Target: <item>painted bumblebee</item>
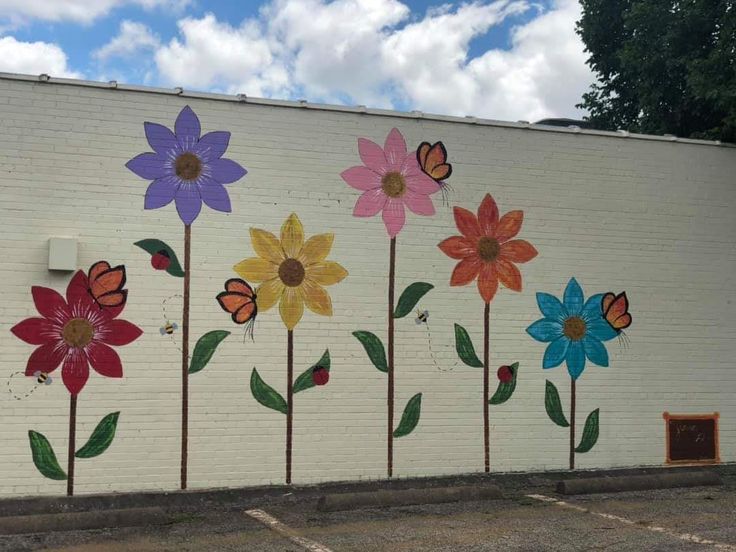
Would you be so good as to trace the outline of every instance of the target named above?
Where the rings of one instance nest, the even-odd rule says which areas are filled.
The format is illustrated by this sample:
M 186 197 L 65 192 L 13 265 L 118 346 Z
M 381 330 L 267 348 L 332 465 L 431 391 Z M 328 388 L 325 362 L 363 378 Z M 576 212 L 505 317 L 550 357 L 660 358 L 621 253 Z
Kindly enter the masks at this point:
M 36 371 L 33 375 L 36 379 L 37 383 L 39 384 L 52 385 L 53 380 L 49 374 L 45 372 L 40 371 Z
M 417 316 L 415 320 L 416 324 L 419 325 L 423 323 L 427 323 L 428 322 L 429 312 L 426 310 L 422 311 L 417 311 Z
M 175 332 L 174 331 L 178 329 L 178 325 L 174 322 L 166 321 L 166 324 L 160 328 L 160 333 L 162 336 L 165 335 L 171 335 Z

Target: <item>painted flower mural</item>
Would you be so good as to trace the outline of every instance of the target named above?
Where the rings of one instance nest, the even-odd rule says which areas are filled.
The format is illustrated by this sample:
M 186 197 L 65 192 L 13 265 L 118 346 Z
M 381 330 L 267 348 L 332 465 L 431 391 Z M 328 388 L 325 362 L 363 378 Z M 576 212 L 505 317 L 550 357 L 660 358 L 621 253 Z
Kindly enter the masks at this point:
M 502 366 L 496 371 L 499 382 L 495 395 L 490 396 L 489 336 L 490 332 L 490 303 L 497 293 L 500 283 L 510 290 L 520 292 L 522 288 L 522 277 L 516 263 L 526 263 L 537 256 L 537 251 L 527 240 L 515 239 L 521 229 L 524 212 L 517 210 L 509 212 L 500 217 L 496 202 L 490 194 L 486 194 L 477 211 L 477 215 L 461 207 L 454 207 L 454 220 L 461 235 L 452 236 L 442 241 L 438 246 L 450 258 L 459 260 L 451 276 L 450 286 L 463 286 L 476 281 L 479 293 L 485 304 L 484 316 L 483 360 L 478 359 L 468 332 L 462 325 L 455 324 L 456 349 L 461 360 L 469 366 L 483 369 L 484 472 L 490 472 L 490 433 L 489 404 L 497 405 L 506 402 L 515 390 L 518 373 L 518 363 Z
M 254 228 L 250 230 L 252 246 L 257 256 L 243 260 L 234 266 L 235 272 L 243 278 L 260 284 L 253 294 L 249 284 L 242 280 L 236 280 L 241 298 L 233 296 L 230 288 L 217 296 L 223 309 L 234 314 L 254 301 L 258 312 L 265 312 L 279 304 L 280 316 L 287 330 L 287 396 L 286 400 L 274 389 L 263 381 L 256 368 L 252 371 L 250 385 L 253 396 L 261 404 L 286 415 L 286 483 L 290 484 L 292 480 L 292 441 L 294 394 L 316 386 L 325 385 L 329 379 L 330 361 L 329 350 L 313 365 L 304 372 L 294 381 L 293 375 L 294 355 L 294 330 L 302 318 L 305 306 L 314 313 L 324 316 L 332 316 L 332 301 L 324 287 L 337 284 L 349 274 L 339 263 L 326 260 L 332 247 L 334 235 L 330 233 L 319 234 L 305 240 L 303 226 L 297 215 L 292 213 L 282 225 L 280 239 L 270 232 Z
M 31 292 L 36 309 L 41 316 L 29 318 L 15 325 L 10 331 L 18 338 L 38 347 L 30 354 L 24 375 L 36 378 L 41 374 L 45 378 L 61 366 L 61 380 L 70 394 L 68 468 L 66 474 L 59 465 L 52 447 L 42 434 L 30 430 L 29 435 L 34 462 L 41 473 L 50 479 L 67 480 L 67 494 L 72 496 L 74 488 L 74 457 L 87 458 L 99 455 L 107 449 L 113 439 L 119 412 L 113 413 L 103 418 L 87 444 L 77 452 L 75 445 L 77 401 L 90 376 L 90 368 L 99 375 L 110 378 L 121 378 L 123 374 L 122 361 L 113 347 L 126 345 L 139 338 L 143 331 L 133 324 L 117 317 L 123 312 L 127 290 L 113 306 L 107 307 L 93 293 L 90 278 L 79 270 L 67 285 L 66 298 L 51 288 L 33 286 Z M 97 279 L 101 272 L 95 268 L 102 266 L 103 272 L 110 274 L 114 271 L 123 274 L 122 281 L 114 292 L 120 293 L 124 283 L 124 267 L 110 268 L 109 264 L 103 261 L 90 268 L 90 276 Z M 112 280 L 121 281 L 116 275 Z
M 230 133 L 226 131 L 213 131 L 202 135 L 199 118 L 189 106 L 185 106 L 176 119 L 173 132 L 159 123 L 145 122 L 144 129 L 147 141 L 153 151 L 139 154 L 127 163 L 126 167 L 141 178 L 152 181 L 145 194 L 144 209 L 158 209 L 174 201 L 179 216 L 184 225 L 184 264 L 183 269 L 172 247 L 158 239 L 141 240 L 135 244 L 151 255 L 152 266 L 176 277 L 183 277 L 182 336 L 181 356 L 182 388 L 181 489 L 187 489 L 188 418 L 189 374 L 200 371 L 209 360 L 217 346 L 230 333 L 219 329 L 200 337 L 190 360 L 189 351 L 190 285 L 191 275 L 191 227 L 200 214 L 203 203 L 214 210 L 226 213 L 232 211 L 229 196 L 224 185 L 236 182 L 247 174 L 247 170 L 236 162 L 223 157 L 229 145 Z
M 387 474 L 390 479 L 393 474 L 393 439 L 407 435 L 415 429 L 419 421 L 421 405 L 421 393 L 417 393 L 408 401 L 398 427 L 394 428 L 394 391 L 395 377 L 394 354 L 394 319 L 406 316 L 416 304 L 433 286 L 425 282 L 416 282 L 407 287 L 395 306 L 396 238 L 406 223 L 406 208 L 416 215 L 431 216 L 436 212 L 430 196 L 441 189 L 440 184 L 420 166 L 419 159 L 422 155 L 424 143 L 420 144 L 420 151 L 408 152 L 404 136 L 395 128 L 389 132 L 382 149 L 378 144 L 364 138 L 358 138 L 358 152 L 363 165 L 355 166 L 344 171 L 341 176 L 349 186 L 363 192 L 356 202 L 353 213 L 357 217 L 372 217 L 380 212 L 389 237 L 388 304 L 387 349 L 376 335 L 368 331 L 357 331 L 353 333 L 363 346 L 375 367 L 388 375 L 387 406 Z M 442 174 L 449 177 L 449 170 Z

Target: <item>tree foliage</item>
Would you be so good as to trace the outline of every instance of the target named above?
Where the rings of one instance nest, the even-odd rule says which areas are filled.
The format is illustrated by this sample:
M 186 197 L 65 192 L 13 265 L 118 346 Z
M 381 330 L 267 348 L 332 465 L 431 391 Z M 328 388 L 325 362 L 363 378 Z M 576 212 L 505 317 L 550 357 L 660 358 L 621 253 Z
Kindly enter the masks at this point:
M 588 110 L 590 121 L 600 128 L 613 130 L 620 129 L 655 134 L 670 134 L 687 137 L 736 141 L 736 0 L 581 0 L 582 17 L 576 26 L 589 54 L 588 63 L 599 79 L 583 97 L 580 107 Z

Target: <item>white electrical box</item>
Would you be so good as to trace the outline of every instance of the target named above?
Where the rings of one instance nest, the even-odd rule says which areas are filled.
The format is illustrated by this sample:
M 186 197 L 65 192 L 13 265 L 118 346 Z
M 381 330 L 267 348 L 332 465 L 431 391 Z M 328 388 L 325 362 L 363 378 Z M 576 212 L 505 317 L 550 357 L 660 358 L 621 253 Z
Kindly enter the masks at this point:
M 50 237 L 49 243 L 48 270 L 73 271 L 77 269 L 77 240 L 74 238 L 58 237 Z

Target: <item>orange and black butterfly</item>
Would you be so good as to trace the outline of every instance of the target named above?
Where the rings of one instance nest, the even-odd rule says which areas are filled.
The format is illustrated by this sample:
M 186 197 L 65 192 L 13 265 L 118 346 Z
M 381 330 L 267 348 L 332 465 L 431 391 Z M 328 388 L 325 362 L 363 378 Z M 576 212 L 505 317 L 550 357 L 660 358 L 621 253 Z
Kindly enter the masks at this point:
M 613 330 L 618 333 L 624 345 L 628 346 L 628 341 L 623 330 L 629 327 L 632 322 L 632 315 L 628 312 L 629 306 L 628 300 L 625 291 L 617 295 L 612 292 L 604 294 L 602 301 L 602 309 L 603 317 Z
M 124 305 L 127 299 L 128 290 L 124 289 L 126 281 L 126 273 L 124 265 L 119 265 L 115 267 L 111 267 L 109 263 L 105 261 L 98 261 L 89 268 L 88 276 L 89 293 L 100 308 L 111 307 L 120 307 Z
M 225 291 L 218 294 L 216 298 L 223 310 L 231 314 L 232 320 L 237 324 L 246 324 L 246 332 L 253 340 L 253 326 L 257 313 L 256 295 L 253 289 L 248 283 L 241 279 L 237 278 L 233 278 L 225 281 Z
M 417 149 L 416 153 L 418 162 L 423 172 L 435 180 L 439 185 L 442 192 L 444 203 L 448 203 L 448 194 L 451 189 L 449 185 L 445 180 L 452 174 L 452 165 L 447 162 L 447 150 L 442 142 L 439 141 L 434 144 L 427 142 L 422 142 Z

